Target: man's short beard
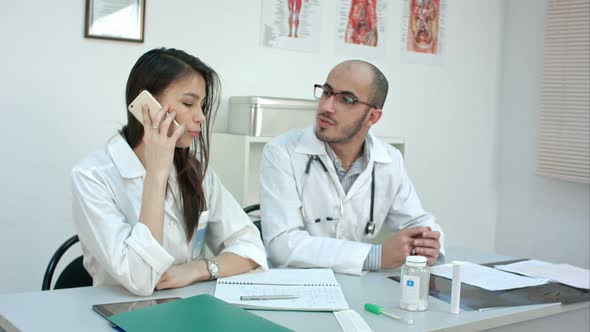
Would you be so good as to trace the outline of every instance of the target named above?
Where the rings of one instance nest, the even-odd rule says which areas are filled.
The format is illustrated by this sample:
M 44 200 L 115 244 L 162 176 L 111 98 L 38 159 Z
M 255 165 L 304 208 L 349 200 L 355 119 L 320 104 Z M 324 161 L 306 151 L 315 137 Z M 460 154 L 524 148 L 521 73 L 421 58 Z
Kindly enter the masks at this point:
M 318 139 L 323 142 L 328 143 L 346 143 L 350 141 L 354 137 L 355 137 L 362 128 L 365 120 L 366 120 L 367 115 L 371 108 L 369 107 L 364 113 L 361 118 L 356 121 L 348 128 L 343 128 L 344 134 L 343 132 L 344 137 L 339 137 L 341 138 L 336 137 L 332 138 L 327 136 L 320 132 L 320 128 L 316 127 L 315 134 Z

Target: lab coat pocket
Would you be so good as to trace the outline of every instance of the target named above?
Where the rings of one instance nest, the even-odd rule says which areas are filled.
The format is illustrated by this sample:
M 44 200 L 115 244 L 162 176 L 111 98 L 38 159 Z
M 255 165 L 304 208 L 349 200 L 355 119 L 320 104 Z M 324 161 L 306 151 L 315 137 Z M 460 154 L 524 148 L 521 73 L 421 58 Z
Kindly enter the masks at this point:
M 203 211 L 200 215 L 198 224 L 193 237 L 193 253 L 192 258 L 198 258 L 202 256 L 204 252 L 205 235 L 207 230 L 208 222 L 209 211 Z
M 311 235 L 316 236 L 334 236 L 336 228 L 337 223 L 340 218 L 339 209 L 335 208 L 331 209 L 326 209 L 324 205 L 323 209 L 319 208 L 307 210 L 302 210 L 302 214 L 304 222 L 304 227 Z

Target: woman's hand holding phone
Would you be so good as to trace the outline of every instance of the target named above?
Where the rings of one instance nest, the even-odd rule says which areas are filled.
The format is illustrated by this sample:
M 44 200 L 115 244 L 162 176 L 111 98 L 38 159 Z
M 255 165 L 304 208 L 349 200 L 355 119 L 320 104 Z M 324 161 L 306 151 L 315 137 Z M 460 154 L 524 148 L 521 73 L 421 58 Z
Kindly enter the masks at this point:
M 174 152 L 178 140 L 184 132 L 184 125 L 174 129 L 169 137 L 169 130 L 172 130 L 171 125 L 176 112 L 169 112 L 170 108 L 167 104 L 154 113 L 147 104 L 142 104 L 141 109 L 141 117 L 144 125 L 143 148 L 143 162 L 146 172 L 144 180 L 144 184 L 140 214 L 140 222 L 146 225 L 154 237 L 159 243 L 163 243 L 163 237 L 164 203 L 166 196 L 166 186 L 173 166 Z
M 145 163 L 146 173 L 155 176 L 158 182 L 162 181 L 166 183 L 172 168 L 174 152 L 178 139 L 183 135 L 185 130 L 184 125 L 177 127 L 172 127 L 175 129 L 169 137 L 168 133 L 175 116 L 175 111 L 169 113 L 170 109 L 169 105 L 165 105 L 156 113 L 153 118 L 150 116 L 149 107 L 144 104 L 142 110 L 144 128 L 145 156 Z
M 157 113 L 162 107 L 153 95 L 147 90 L 143 90 L 129 105 L 128 108 L 129 112 L 143 125 L 143 117 L 142 113 L 143 105 L 147 105 L 151 116 L 153 120 Z M 181 126 L 173 119 L 173 123 L 178 127 Z M 158 123 L 157 121 L 152 123 Z

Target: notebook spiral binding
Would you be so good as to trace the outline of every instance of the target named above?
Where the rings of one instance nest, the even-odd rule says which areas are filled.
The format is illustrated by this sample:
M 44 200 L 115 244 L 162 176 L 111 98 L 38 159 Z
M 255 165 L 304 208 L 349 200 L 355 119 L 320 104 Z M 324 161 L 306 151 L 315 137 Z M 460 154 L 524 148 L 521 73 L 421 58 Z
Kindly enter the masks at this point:
M 297 284 L 275 283 L 259 283 L 255 282 L 239 281 L 234 281 L 218 280 L 218 283 L 223 284 L 247 285 L 267 285 L 290 286 L 295 286 L 318 287 L 339 287 L 339 285 L 338 284 L 328 283 L 309 283 Z

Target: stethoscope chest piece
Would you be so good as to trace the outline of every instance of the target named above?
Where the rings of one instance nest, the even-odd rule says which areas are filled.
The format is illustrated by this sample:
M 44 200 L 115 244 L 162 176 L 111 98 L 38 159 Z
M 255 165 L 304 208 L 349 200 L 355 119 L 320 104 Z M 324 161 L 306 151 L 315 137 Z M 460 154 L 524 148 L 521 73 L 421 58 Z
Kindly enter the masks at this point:
M 365 234 L 369 235 L 373 235 L 375 231 L 375 223 L 371 220 L 367 222 L 365 229 Z

